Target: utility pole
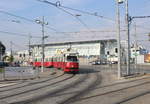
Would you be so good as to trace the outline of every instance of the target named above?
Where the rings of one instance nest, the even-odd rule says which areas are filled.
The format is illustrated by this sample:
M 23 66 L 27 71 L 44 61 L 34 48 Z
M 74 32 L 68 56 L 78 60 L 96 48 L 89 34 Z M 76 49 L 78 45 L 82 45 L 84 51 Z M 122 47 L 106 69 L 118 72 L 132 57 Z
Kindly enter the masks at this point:
M 30 65 L 30 61 L 31 51 L 30 44 L 31 46 L 31 40 L 32 36 L 29 34 L 29 48 L 28 46 L 29 50 L 28 49 L 29 56 L 28 61 Z
M 12 58 L 12 41 L 10 41 L 10 55 Z
M 42 24 L 42 68 L 41 72 L 45 71 L 44 70 L 44 61 L 45 57 L 44 50 L 44 24 L 45 26 L 44 21 L 44 17 L 43 15 L 41 26 Z
M 10 61 L 12 65 L 13 57 L 13 53 L 12 46 L 13 42 L 11 40 L 10 43 Z
M 116 21 L 117 27 L 116 25 L 117 31 L 117 42 L 118 56 L 118 79 L 122 78 L 121 77 L 121 47 L 120 43 L 121 45 L 120 38 L 120 12 L 119 5 L 124 2 L 120 0 L 117 0 L 116 3 L 116 12 L 117 10 L 116 14 L 117 16 Z
M 130 75 L 130 37 L 129 32 L 130 34 L 129 25 L 129 18 L 128 5 L 128 0 L 125 0 L 125 5 L 126 11 L 125 15 L 126 13 L 126 28 L 127 42 L 127 75 Z
M 150 42 L 150 33 L 148 34 L 149 40 Z
M 44 70 L 44 61 L 45 57 L 44 46 L 45 48 L 44 42 L 45 38 L 49 37 L 47 36 L 45 36 L 44 31 L 44 26 L 49 24 L 47 23 L 49 22 L 45 22 L 44 17 L 43 15 L 42 21 L 40 20 L 35 20 L 36 23 L 41 24 L 42 28 L 42 46 L 41 44 L 42 50 L 42 59 L 41 72 L 45 71 Z
M 0 45 L 0 61 L 2 61 L 2 47 Z
M 135 46 L 134 44 L 135 48 L 135 69 L 137 69 L 137 47 L 138 49 L 137 40 L 137 34 L 136 30 L 137 32 L 136 27 L 136 21 L 135 23 Z
M 12 48 L 12 44 L 13 44 L 11 40 L 10 43 L 10 57 L 12 61 L 12 55 L 13 53 Z

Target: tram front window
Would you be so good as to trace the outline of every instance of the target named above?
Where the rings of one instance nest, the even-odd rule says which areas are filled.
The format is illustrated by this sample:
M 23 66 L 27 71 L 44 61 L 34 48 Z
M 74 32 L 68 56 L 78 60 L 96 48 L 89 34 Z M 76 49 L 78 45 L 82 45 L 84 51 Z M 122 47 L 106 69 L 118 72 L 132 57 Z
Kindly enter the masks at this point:
M 67 56 L 67 61 L 76 62 L 78 61 L 77 56 Z

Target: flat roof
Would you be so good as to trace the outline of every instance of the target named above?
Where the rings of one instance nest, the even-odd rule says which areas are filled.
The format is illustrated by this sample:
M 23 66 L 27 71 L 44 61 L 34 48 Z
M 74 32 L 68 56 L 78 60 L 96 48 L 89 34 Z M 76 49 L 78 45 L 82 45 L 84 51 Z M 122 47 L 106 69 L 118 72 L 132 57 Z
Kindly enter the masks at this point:
M 66 42 L 50 43 L 46 43 L 45 46 L 54 46 L 63 45 L 74 44 L 78 44 L 91 43 L 97 43 L 110 41 L 115 42 L 118 40 L 114 39 L 108 39 L 106 40 L 94 40 L 80 41 Z M 32 46 L 30 47 L 41 46 L 41 44 L 40 44 L 34 44 L 29 46 Z

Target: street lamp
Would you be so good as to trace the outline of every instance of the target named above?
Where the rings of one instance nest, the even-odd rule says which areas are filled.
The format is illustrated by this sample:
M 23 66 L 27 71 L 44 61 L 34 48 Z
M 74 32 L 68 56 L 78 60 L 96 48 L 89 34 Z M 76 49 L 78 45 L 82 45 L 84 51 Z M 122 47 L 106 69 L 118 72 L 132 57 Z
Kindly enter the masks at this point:
M 42 58 L 41 71 L 42 73 L 44 70 L 44 60 L 45 56 L 44 51 L 44 42 L 45 38 L 48 38 L 48 36 L 45 36 L 44 31 L 44 26 L 49 24 L 47 23 L 49 22 L 45 22 L 44 17 L 43 15 L 42 21 L 40 20 L 35 20 L 36 23 L 41 25 L 42 27 L 42 46 L 41 44 L 42 48 Z
M 119 4 L 121 4 L 125 2 L 125 7 L 126 11 L 125 9 L 126 21 L 126 29 L 127 33 L 126 31 L 127 39 L 127 75 L 130 75 L 130 38 L 129 31 L 130 33 L 129 27 L 130 23 L 129 25 L 130 19 L 128 11 L 128 0 L 117 0 L 117 3 L 118 7 L 117 5 L 118 10 L 117 8 L 118 13 L 117 11 L 118 17 L 118 21 L 117 25 L 118 23 L 117 29 L 118 27 L 117 31 L 118 29 L 118 49 L 119 50 L 119 49 L 120 45 L 119 47 L 120 35 L 120 23 L 119 16 L 120 18 L 119 13 L 120 15 L 119 10 Z M 119 62 L 118 65 L 118 70 L 120 66 L 119 67 Z M 119 55 L 119 51 L 118 51 L 118 56 Z M 118 63 L 120 59 L 118 58 L 119 59 L 118 61 Z M 119 74 L 119 69 L 118 72 Z
M 123 0 L 117 0 L 116 3 L 117 7 L 116 5 L 116 9 L 117 13 L 116 11 L 117 19 L 116 18 L 117 27 L 116 25 L 117 31 L 117 41 L 118 55 L 118 79 L 120 79 L 121 75 L 121 47 L 120 42 L 121 44 L 120 39 L 120 15 L 119 4 L 122 4 L 123 2 Z

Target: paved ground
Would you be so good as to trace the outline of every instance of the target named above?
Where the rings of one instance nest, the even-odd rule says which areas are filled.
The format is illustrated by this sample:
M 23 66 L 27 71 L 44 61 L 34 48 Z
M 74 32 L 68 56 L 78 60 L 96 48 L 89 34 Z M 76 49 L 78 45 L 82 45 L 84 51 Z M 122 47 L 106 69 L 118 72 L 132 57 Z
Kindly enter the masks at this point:
M 94 68 L 98 70 L 101 70 L 102 80 L 102 82 L 95 88 L 89 93 L 83 96 L 77 101 L 73 104 L 149 104 L 150 91 L 150 75 L 144 76 L 133 78 L 118 80 L 117 79 L 115 72 L 106 68 L 102 67 L 101 69 L 98 65 Z
M 148 75 L 133 78 L 123 79 L 118 80 L 117 77 L 117 73 L 116 66 L 112 66 L 111 68 L 107 66 L 80 66 L 80 73 L 76 75 L 70 74 L 63 74 L 63 72 L 62 71 L 46 69 L 43 73 L 39 73 L 37 78 L 31 80 L 31 79 L 24 81 L 16 81 L 16 83 L 6 83 L 4 84 L 8 87 L 4 87 L 4 86 L 0 88 L 0 104 L 3 104 L 4 102 L 8 104 L 149 104 L 150 100 L 149 101 L 150 93 L 150 76 Z M 148 70 L 148 66 L 145 66 L 144 69 Z M 8 85 L 10 84 L 15 84 L 13 85 Z

